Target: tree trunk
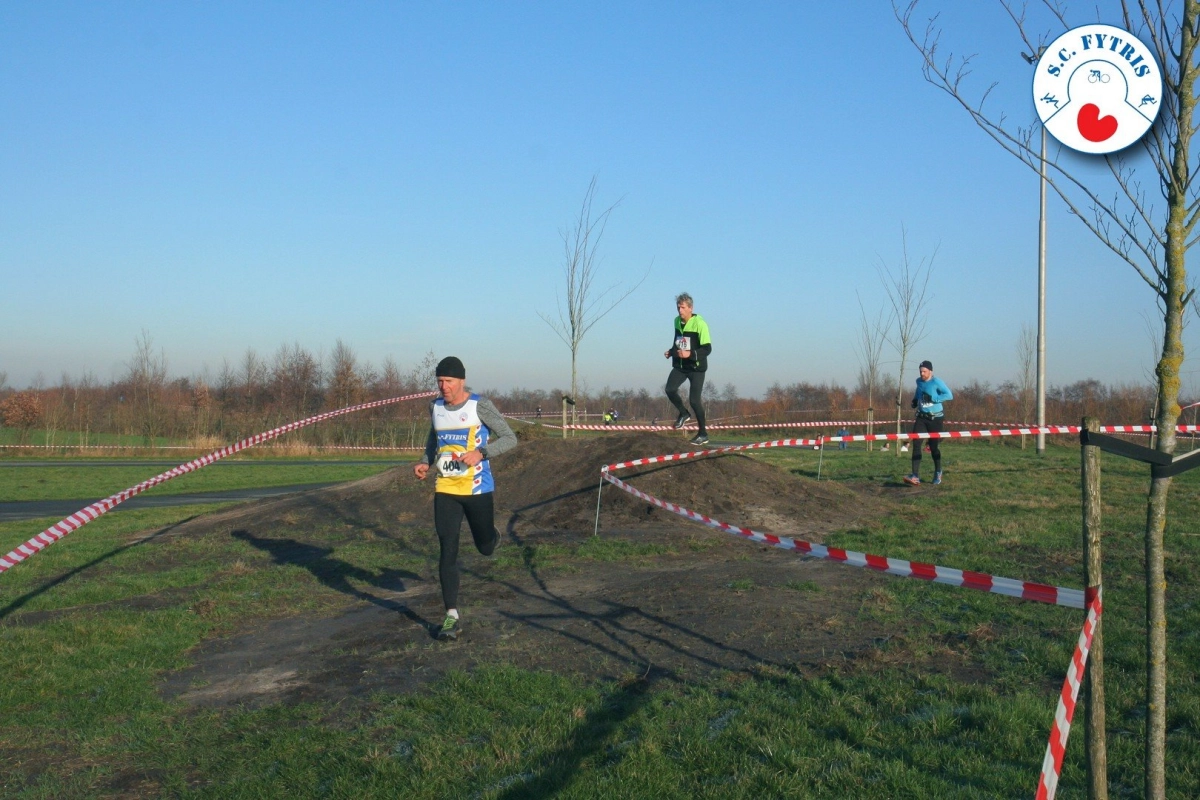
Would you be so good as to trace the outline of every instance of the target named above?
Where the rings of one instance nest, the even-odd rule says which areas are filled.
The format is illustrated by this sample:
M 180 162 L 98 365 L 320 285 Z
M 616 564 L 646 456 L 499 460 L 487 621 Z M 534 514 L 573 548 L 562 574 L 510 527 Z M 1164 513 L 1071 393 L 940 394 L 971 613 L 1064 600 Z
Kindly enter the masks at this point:
M 571 423 L 573 426 L 578 424 L 578 417 L 577 413 L 578 405 L 577 378 L 577 367 L 576 348 L 572 348 L 572 366 L 571 389 L 571 397 L 572 401 L 571 410 Z M 575 430 L 572 428 L 571 435 L 575 436 Z
M 1166 656 L 1165 575 L 1163 553 L 1163 534 L 1165 526 L 1165 509 L 1170 479 L 1153 479 L 1150 494 L 1145 545 L 1146 579 L 1146 623 L 1147 715 L 1145 753 L 1145 797 L 1154 800 L 1162 800 L 1165 796 L 1166 679 L 1167 675 Z
M 1179 414 L 1180 369 L 1184 359 L 1182 333 L 1187 283 L 1185 259 L 1189 229 L 1188 221 L 1189 147 L 1193 126 L 1196 68 L 1189 62 L 1196 56 L 1194 26 L 1200 11 L 1200 2 L 1186 0 L 1183 9 L 1181 55 L 1177 101 L 1179 108 L 1178 131 L 1173 146 L 1172 181 L 1168 182 L 1165 257 L 1165 274 L 1160 297 L 1164 308 L 1164 337 L 1162 354 L 1157 366 L 1158 390 L 1156 421 L 1157 433 L 1156 450 L 1173 455 L 1176 445 L 1176 426 Z M 1166 587 L 1163 543 L 1171 478 L 1152 478 L 1148 501 L 1145 547 L 1146 578 L 1147 678 L 1147 722 L 1145 752 L 1145 796 L 1151 800 L 1165 798 L 1165 757 L 1167 660 L 1165 598 Z

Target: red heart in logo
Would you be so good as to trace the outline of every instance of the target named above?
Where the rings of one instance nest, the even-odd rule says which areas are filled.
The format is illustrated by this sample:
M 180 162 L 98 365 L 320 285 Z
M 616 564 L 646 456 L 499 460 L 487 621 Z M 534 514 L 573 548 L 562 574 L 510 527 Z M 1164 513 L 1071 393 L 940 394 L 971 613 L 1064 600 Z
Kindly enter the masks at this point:
M 1087 103 L 1079 110 L 1077 118 L 1077 126 L 1080 133 L 1087 140 L 1093 142 L 1102 142 L 1108 139 L 1117 131 L 1118 123 L 1115 117 L 1110 115 L 1103 117 L 1099 117 L 1100 111 L 1098 106 L 1092 103 Z

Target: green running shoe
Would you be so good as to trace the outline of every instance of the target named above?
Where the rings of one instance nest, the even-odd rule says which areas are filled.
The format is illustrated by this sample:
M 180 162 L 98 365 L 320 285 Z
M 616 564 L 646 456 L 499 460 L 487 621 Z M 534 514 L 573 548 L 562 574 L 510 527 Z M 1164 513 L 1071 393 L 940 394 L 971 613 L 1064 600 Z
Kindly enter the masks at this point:
M 461 632 L 462 626 L 461 619 L 447 615 L 440 629 L 439 628 L 435 637 L 440 640 L 446 639 L 449 640 L 456 640 Z

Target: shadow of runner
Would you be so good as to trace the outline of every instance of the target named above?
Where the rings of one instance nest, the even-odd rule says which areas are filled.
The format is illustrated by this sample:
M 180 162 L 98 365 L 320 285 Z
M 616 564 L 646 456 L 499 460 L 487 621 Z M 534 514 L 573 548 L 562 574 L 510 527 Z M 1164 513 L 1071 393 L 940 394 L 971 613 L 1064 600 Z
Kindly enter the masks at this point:
M 33 599 L 47 591 L 64 583 L 81 573 L 110 559 L 126 551 L 162 536 L 194 519 L 200 515 L 194 515 L 163 528 L 148 536 L 126 545 L 114 549 L 88 562 L 66 572 L 19 597 L 0 610 L 0 621 L 12 614 Z
M 705 645 L 715 651 L 738 655 L 746 661 L 785 670 L 792 667 L 777 663 L 745 648 L 726 643 L 660 615 L 647 612 L 639 607 L 606 600 L 601 601 L 602 611 L 589 611 L 552 590 L 533 562 L 532 552 L 515 529 L 522 511 L 543 504 L 539 503 L 515 510 L 510 517 L 506 529 L 507 537 L 522 550 L 525 568 L 540 592 L 540 596 L 509 581 L 501 580 L 475 570 L 464 568 L 463 572 L 483 581 L 504 586 L 514 594 L 546 603 L 551 610 L 541 613 L 517 613 L 499 611 L 503 617 L 565 638 L 619 660 L 632 660 L 651 669 L 652 661 L 640 652 L 636 639 L 655 645 L 710 668 L 725 669 L 729 667 L 690 649 L 665 636 L 630 626 L 625 619 L 641 620 L 671 631 L 684 639 Z M 587 622 L 609 645 L 551 626 L 552 621 L 573 619 Z M 659 670 L 675 679 L 676 673 Z
M 579 777 L 581 764 L 591 756 L 599 752 L 613 733 L 647 701 L 649 692 L 659 680 L 670 675 L 664 670 L 649 668 L 646 674 L 635 680 L 621 685 L 617 691 L 607 697 L 600 708 L 589 713 L 569 741 L 555 752 L 545 756 L 542 774 L 510 787 L 495 797 L 504 800 L 514 800 L 521 798 L 554 796 L 567 788 Z
M 421 576 L 410 571 L 384 568 L 377 572 L 368 570 L 329 556 L 335 550 L 330 547 L 320 547 L 290 539 L 277 539 L 257 536 L 243 529 L 232 531 L 231 536 L 268 553 L 277 564 L 304 567 L 325 586 L 339 592 L 373 604 L 386 610 L 397 612 L 430 630 L 431 623 L 404 603 L 375 595 L 354 586 L 350 580 L 361 581 L 382 590 L 401 592 L 405 591 L 404 580 L 420 580 Z

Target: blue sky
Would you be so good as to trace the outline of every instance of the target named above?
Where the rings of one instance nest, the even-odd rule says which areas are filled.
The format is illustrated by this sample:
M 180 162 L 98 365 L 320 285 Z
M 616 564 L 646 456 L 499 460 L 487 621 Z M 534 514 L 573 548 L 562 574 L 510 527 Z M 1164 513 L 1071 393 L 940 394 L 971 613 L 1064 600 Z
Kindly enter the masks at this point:
M 0 367 L 14 386 L 90 370 L 103 381 L 120 375 L 145 329 L 178 375 L 213 374 L 251 347 L 264 357 L 293 341 L 326 354 L 339 338 L 376 365 L 389 355 L 406 369 L 428 352 L 460 355 L 474 387 L 552 387 L 569 383 L 569 352 L 537 313 L 554 313 L 562 259 L 561 231 L 571 222 L 594 174 L 599 207 L 618 201 L 601 248 L 602 283 L 632 283 L 654 264 L 642 287 L 587 334 L 579 354 L 587 387 L 654 387 L 664 382 L 674 294 L 689 291 L 714 334 L 710 381 L 756 396 L 774 382 L 856 381 L 857 290 L 871 311 L 884 303 L 876 265 L 898 263 L 903 227 L 913 258 L 935 255 L 929 335 L 916 349 L 950 384 L 1015 377 L 1017 334 L 1036 316 L 1037 176 L 990 141 L 952 100 L 922 79 L 919 59 L 886 2 L 705 3 L 5 3 L 0 8 Z M 1144 317 L 1155 313 L 1151 290 L 1050 197 L 1048 243 L 1048 381 L 1146 382 L 1155 355 Z M 941 2 L 925 8 L 942 14 L 944 47 L 977 55 L 976 85 L 998 81 L 994 106 L 1024 124 L 1033 120 L 1030 67 L 1020 58 L 1021 43 L 999 4 Z M 1185 395 L 1200 387 L 1196 358 L 1188 358 Z M 1200 345 L 1192 324 L 1188 351 Z

